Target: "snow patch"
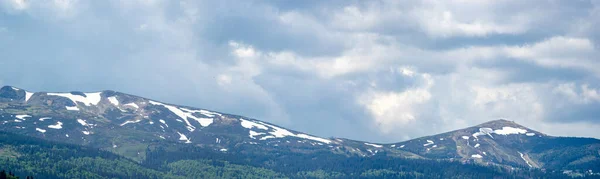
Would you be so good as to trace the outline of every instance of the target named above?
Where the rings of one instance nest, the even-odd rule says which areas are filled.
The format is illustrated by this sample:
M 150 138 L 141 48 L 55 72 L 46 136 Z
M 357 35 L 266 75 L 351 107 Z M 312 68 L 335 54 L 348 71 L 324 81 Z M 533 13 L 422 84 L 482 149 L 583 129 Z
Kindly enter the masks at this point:
M 16 115 L 15 117 L 21 120 L 25 120 L 27 119 L 23 119 L 27 117 L 32 117 L 29 115 Z
M 521 158 L 525 161 L 527 165 L 531 168 L 532 166 L 529 162 L 529 161 L 525 159 L 524 154 L 520 152 L 517 153 L 519 153 Z
M 468 136 L 462 136 L 462 139 L 468 140 L 470 137 Z
M 44 118 L 40 118 L 39 121 L 43 121 L 49 119 L 53 119 L 50 117 L 42 117 Z
M 525 134 L 529 136 L 530 135 L 525 133 L 527 133 L 527 130 L 518 128 L 511 127 L 505 126 L 507 127 L 502 127 L 502 129 L 493 130 L 490 128 L 480 128 L 479 131 L 471 135 L 476 138 L 479 136 L 483 135 L 487 135 L 492 138 L 494 137 L 490 134 L 504 135 L 519 134 Z
M 492 138 L 494 137 L 490 134 L 494 132 L 491 128 L 479 128 L 479 132 L 477 132 L 471 135 L 475 138 L 477 138 L 479 136 L 483 135 L 487 135 L 491 137 Z
M 36 131 L 43 133 L 47 132 L 46 131 L 46 130 L 40 128 L 36 128 Z
M 475 154 L 470 156 L 473 158 L 480 158 L 478 159 L 484 158 L 479 154 Z
M 431 140 L 427 140 L 427 143 L 422 146 L 428 146 L 433 144 L 435 143 Z
M 478 143 L 473 147 L 477 148 L 481 145 Z
M 155 105 L 160 105 L 166 108 L 179 117 L 184 120 L 186 124 L 189 131 L 194 131 L 196 127 L 191 124 L 188 119 L 189 118 L 196 120 L 201 126 L 206 127 L 213 123 L 213 119 L 211 118 L 200 118 L 193 115 L 193 113 L 197 112 L 202 113 L 201 111 L 206 111 L 204 110 L 192 110 L 184 108 L 180 108 L 170 105 L 169 105 L 154 101 L 149 101 L 150 104 Z
M 116 97 L 117 96 L 110 96 L 112 97 L 108 97 L 109 102 L 116 106 L 119 106 L 119 102 Z
M 518 134 L 523 134 L 527 133 L 527 130 L 523 129 L 516 128 L 510 127 L 504 127 L 501 129 L 495 130 L 494 133 L 500 135 Z
M 87 122 L 85 120 L 81 119 L 77 119 L 77 122 L 83 126 L 88 126 Z
M 47 93 L 47 95 L 54 96 L 59 96 L 68 98 L 76 104 L 78 103 L 76 102 L 80 102 L 86 105 L 86 106 L 97 105 L 101 100 L 101 92 L 96 92 L 94 93 L 84 93 L 85 96 L 70 94 L 72 93 Z
M 272 125 L 267 124 L 263 122 L 258 122 L 261 124 L 265 126 L 269 127 L 274 131 L 268 132 L 274 136 L 272 137 L 281 138 L 289 136 L 307 139 L 315 141 L 322 142 L 328 144 L 332 143 L 331 142 L 330 140 L 325 139 L 304 134 L 295 134 L 285 129 Z
M 76 106 L 65 106 L 66 108 L 66 110 L 75 111 L 79 111 L 79 108 Z
M 59 121 L 58 120 L 57 124 L 53 125 L 49 125 L 48 128 L 57 129 L 62 129 L 62 125 L 63 123 Z
M 535 136 L 535 133 L 526 133 L 526 136 Z
M 305 134 L 297 134 L 296 137 L 312 140 L 322 142 L 327 144 L 331 143 L 331 141 L 326 139 L 321 138 L 312 136 Z
M 269 129 L 265 126 L 248 120 L 245 120 L 241 118 L 240 119 L 242 127 L 249 129 L 255 128 L 253 127 L 260 129 L 267 130 Z
M 378 148 L 382 148 L 384 146 L 375 144 L 367 143 L 363 143 L 366 145 L 367 145 Z
M 28 91 L 24 91 L 26 92 L 25 101 L 26 102 L 31 98 L 34 93 Z
M 85 135 L 89 135 L 91 133 L 88 131 L 83 131 L 81 132 Z
M 260 140 L 265 140 L 273 138 L 277 138 L 274 136 L 266 136 L 259 139 Z
M 167 127 L 169 127 L 166 123 L 166 121 L 162 119 L 158 120 Z M 161 127 L 162 127 L 162 126 L 161 125 Z
M 211 117 L 215 117 L 216 115 L 221 116 L 223 115 L 219 113 L 218 113 L 205 110 L 198 110 L 198 112 L 206 116 Z
M 128 106 L 134 108 L 139 109 L 139 106 L 135 103 L 128 103 L 123 106 Z
M 225 148 L 219 150 L 222 152 L 227 152 L 229 150 L 227 149 L 223 149 Z
M 141 119 L 137 119 L 139 120 L 131 121 L 127 121 L 119 125 L 122 126 L 123 126 L 127 124 L 133 123 L 137 123 L 141 121 Z
M 192 114 L 196 113 L 200 113 L 206 116 L 212 117 L 215 115 L 211 116 L 203 114 L 209 111 L 201 110 L 192 110 L 184 108 L 181 108 L 181 110 L 185 111 L 187 116 L 188 117 L 193 119 L 197 121 L 201 126 L 206 127 L 213 123 L 214 121 L 214 119 L 213 118 L 209 118 L 197 117 Z M 214 113 L 211 112 L 209 113 L 212 114 Z M 214 114 L 218 114 L 219 113 L 215 113 Z
M 187 141 L 184 143 L 191 143 L 190 139 L 186 136 L 183 134 L 179 132 L 177 132 L 180 136 L 179 140 L 182 141 Z
M 401 145 L 400 148 L 404 148 L 405 146 L 406 145 Z

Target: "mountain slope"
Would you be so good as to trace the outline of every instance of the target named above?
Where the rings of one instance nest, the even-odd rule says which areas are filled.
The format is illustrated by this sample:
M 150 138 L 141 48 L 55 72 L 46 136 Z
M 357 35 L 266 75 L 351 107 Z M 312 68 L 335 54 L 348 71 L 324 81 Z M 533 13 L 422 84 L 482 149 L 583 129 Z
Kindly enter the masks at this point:
M 163 167 L 165 161 L 176 162 L 190 158 L 195 159 L 211 159 L 229 161 L 242 165 L 251 164 L 255 167 L 277 167 L 277 165 L 298 166 L 288 162 L 298 160 L 307 162 L 319 158 L 336 161 L 354 158 L 362 160 L 383 161 L 402 159 L 417 159 L 437 161 L 456 161 L 502 167 L 512 170 L 511 168 L 585 171 L 589 170 L 600 171 L 600 141 L 596 139 L 552 137 L 506 120 L 498 120 L 467 128 L 445 133 L 392 144 L 379 144 L 340 138 L 323 138 L 288 129 L 259 120 L 197 108 L 170 104 L 114 91 L 105 91 L 88 93 L 78 92 L 61 93 L 31 92 L 11 86 L 0 87 L 0 130 L 16 134 L 96 148 L 114 153 L 140 163 Z M 361 172 L 365 171 L 350 171 L 337 169 L 334 171 Z M 321 163 L 310 163 L 315 167 Z
M 3 87 L 0 91 L 0 118 L 2 130 L 22 134 L 83 145 L 89 145 L 107 150 L 116 152 L 137 160 L 143 160 L 145 150 L 149 145 L 166 142 L 183 143 L 205 147 L 209 147 L 222 152 L 228 152 L 245 145 L 255 145 L 268 146 L 265 150 L 271 150 L 282 145 L 300 151 L 328 150 L 341 146 L 338 141 L 316 137 L 257 120 L 248 119 L 233 115 L 219 113 L 202 109 L 167 104 L 135 96 L 112 91 L 107 91 L 91 93 L 73 92 L 69 93 L 48 93 L 44 92 L 34 93 L 12 87 Z
M 503 120 L 496 120 L 472 127 L 436 135 L 424 137 L 395 144 L 397 146 L 405 146 L 402 148 L 428 158 L 439 159 L 451 159 L 465 161 L 472 161 L 484 164 L 499 164 L 513 167 L 536 168 L 540 168 L 560 170 L 570 170 L 575 169 L 600 171 L 600 140 L 591 138 L 557 137 L 549 136 L 540 132 L 522 126 L 511 121 Z

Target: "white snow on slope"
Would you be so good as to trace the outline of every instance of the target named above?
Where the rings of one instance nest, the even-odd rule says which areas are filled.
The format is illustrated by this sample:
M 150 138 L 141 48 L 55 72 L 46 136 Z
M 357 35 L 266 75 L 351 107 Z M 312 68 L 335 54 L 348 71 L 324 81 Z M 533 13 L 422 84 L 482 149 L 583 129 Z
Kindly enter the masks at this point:
M 131 121 L 127 121 L 119 125 L 122 126 L 123 126 L 130 123 L 137 123 L 141 121 L 141 119 L 137 119 L 139 120 Z
M 479 128 L 479 132 L 474 133 L 473 136 L 473 137 L 477 138 L 478 136 L 487 135 L 493 138 L 492 134 L 502 135 L 521 134 L 525 134 L 528 136 L 532 136 L 536 134 L 531 134 L 527 133 L 527 130 L 523 129 L 516 128 L 506 126 L 508 127 L 502 127 L 502 129 L 499 129 L 493 130 L 490 128 Z
M 477 138 L 479 136 L 483 135 L 487 135 L 491 137 L 492 138 L 494 137 L 490 134 L 494 132 L 493 131 L 491 128 L 481 128 L 480 127 L 479 132 L 477 132 L 471 135 L 475 138 Z
M 470 137 L 468 136 L 462 136 L 462 139 L 468 140 Z
M 63 123 L 59 121 L 58 120 L 57 124 L 53 125 L 49 125 L 48 128 L 57 129 L 62 129 L 62 125 Z
M 384 146 L 375 144 L 367 143 L 363 143 L 366 145 L 367 145 L 378 148 L 382 148 Z
M 427 140 L 427 143 L 422 146 L 426 146 L 434 144 L 435 143 L 431 140 Z
M 91 133 L 88 131 L 83 131 L 81 132 L 85 135 L 89 135 Z M 68 136 L 67 135 L 67 137 L 68 137 Z
M 24 91 L 26 92 L 25 101 L 26 102 L 31 98 L 34 93 L 28 91 Z
M 40 128 L 36 128 L 36 131 L 43 133 L 47 132 L 46 131 L 46 130 Z
M 166 125 L 166 121 L 162 119 L 158 120 L 167 127 L 169 127 L 167 123 Z M 161 125 L 161 127 L 162 127 L 162 126 Z
M 197 121 L 201 126 L 206 127 L 213 123 L 214 121 L 214 119 L 213 118 L 209 118 L 197 117 L 192 114 L 196 113 L 200 113 L 206 116 L 213 117 L 215 116 L 212 114 L 217 114 L 219 113 L 215 113 L 209 112 L 205 110 L 193 110 L 185 108 L 179 108 L 182 110 L 186 112 L 187 116 L 188 117 L 193 119 Z M 205 115 L 208 114 L 210 115 Z
M 177 132 L 180 136 L 179 140 L 183 141 L 187 141 L 184 143 L 191 143 L 190 139 L 186 136 L 183 134 L 179 132 Z
M 107 98 L 109 101 L 109 102 L 116 106 L 120 105 L 119 104 L 119 102 L 116 97 L 116 96 L 112 96 Z
M 470 156 L 473 158 L 484 158 L 482 156 L 478 154 L 475 154 Z
M 253 139 L 257 139 L 255 137 L 260 135 L 264 135 L 266 133 L 257 132 L 250 130 L 249 133 L 249 137 Z
M 273 136 L 265 136 L 259 139 L 260 140 L 265 140 L 273 138 L 277 138 Z
M 474 148 L 478 148 L 480 145 L 478 142 L 474 147 Z
M 126 106 L 132 107 L 138 109 L 139 107 L 137 104 L 133 103 L 128 103 L 123 106 Z
M 490 128 L 480 128 L 479 131 L 471 135 L 476 138 L 479 136 L 485 135 L 489 135 L 492 139 L 494 137 L 490 134 L 504 135 L 519 134 L 525 134 L 529 136 L 530 135 L 525 133 L 527 133 L 527 130 L 518 128 L 510 127 L 506 126 L 508 127 L 502 127 L 502 129 L 493 130 Z
M 53 119 L 50 117 L 42 117 L 44 118 L 40 118 L 39 121 L 43 121 L 49 119 Z
M 69 93 L 47 93 L 47 95 L 54 96 L 59 96 L 68 98 L 76 104 L 78 103 L 76 102 L 80 102 L 87 106 L 96 105 L 101 101 L 101 92 L 97 92 L 93 93 L 84 93 L 85 95 L 85 97 L 80 95 L 76 95 Z
M 494 133 L 497 134 L 501 135 L 518 134 L 524 134 L 528 131 L 524 129 L 515 128 L 511 127 L 503 127 L 502 129 L 494 130 Z
M 328 144 L 332 142 L 331 141 L 326 139 L 321 138 L 312 136 L 305 134 L 297 134 L 296 137 L 312 140 L 317 141 Z
M 274 130 L 268 133 L 271 134 L 276 138 L 282 138 L 288 136 L 296 137 L 301 138 L 322 142 L 327 144 L 331 143 L 331 141 L 326 139 L 321 138 L 308 135 L 304 134 L 295 134 L 285 129 L 272 125 L 262 122 L 257 122 Z
M 75 111 L 79 111 L 79 108 L 76 106 L 65 106 L 66 108 L 66 110 Z
M 23 119 L 27 117 L 32 117 L 29 115 L 16 115 L 15 117 L 22 120 L 26 120 L 27 119 Z
M 205 110 L 198 110 L 196 111 L 206 116 L 211 117 L 215 117 L 215 115 L 222 116 L 222 114 L 218 113 Z
M 526 136 L 535 136 L 535 133 L 526 133 Z
M 200 114 L 201 112 L 206 110 L 192 110 L 184 108 L 180 108 L 170 105 L 169 105 L 154 101 L 149 101 L 150 104 L 155 105 L 160 105 L 166 108 L 179 117 L 184 120 L 187 126 L 186 127 L 189 131 L 193 131 L 197 128 L 191 124 L 188 119 L 189 118 L 196 120 L 200 125 L 204 127 L 208 126 L 213 123 L 213 119 L 211 118 L 202 118 L 194 116 L 193 113 L 199 112 Z
M 81 119 L 77 119 L 77 122 L 81 124 L 83 126 L 88 126 L 87 122 L 85 120 Z
M 260 129 L 267 130 L 269 129 L 265 126 L 251 121 L 245 120 L 241 118 L 240 117 L 241 125 L 245 128 L 250 129 L 255 128 L 253 127 Z
M 521 152 L 517 152 L 521 155 L 520 156 L 526 163 L 529 167 L 533 167 L 532 166 L 529 162 L 529 161 L 525 159 L 524 154 L 521 153 Z

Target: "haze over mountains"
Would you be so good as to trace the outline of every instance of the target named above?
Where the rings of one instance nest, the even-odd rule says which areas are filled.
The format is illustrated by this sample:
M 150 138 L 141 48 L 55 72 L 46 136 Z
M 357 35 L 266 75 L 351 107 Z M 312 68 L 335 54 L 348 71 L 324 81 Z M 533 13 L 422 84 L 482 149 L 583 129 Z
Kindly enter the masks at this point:
M 523 171 L 542 170 L 561 174 L 566 171 L 572 171 L 593 176 L 595 172 L 600 171 L 600 140 L 591 138 L 555 137 L 533 130 L 510 121 L 500 119 L 479 125 L 449 132 L 396 143 L 383 144 L 340 138 L 324 138 L 282 127 L 255 119 L 198 108 L 170 104 L 114 91 L 104 91 L 91 93 L 75 92 L 52 93 L 42 92 L 32 92 L 10 86 L 6 86 L 0 89 L 0 130 L 12 134 L 34 137 L 45 140 L 101 149 L 140 163 L 156 163 L 158 153 L 165 155 L 172 152 L 174 157 L 183 151 L 196 151 L 197 155 L 211 158 L 224 156 L 218 160 L 227 160 L 227 156 L 240 156 L 256 158 L 264 157 L 272 165 L 239 163 L 250 166 L 271 168 L 276 172 L 283 172 L 272 166 L 286 163 L 281 159 L 292 156 L 336 158 L 332 161 L 348 158 L 359 158 L 376 161 L 382 159 L 456 162 Z M 167 161 L 176 161 L 180 159 L 162 156 Z M 283 174 L 288 177 L 298 176 Z M 347 176 L 353 173 L 342 173 Z

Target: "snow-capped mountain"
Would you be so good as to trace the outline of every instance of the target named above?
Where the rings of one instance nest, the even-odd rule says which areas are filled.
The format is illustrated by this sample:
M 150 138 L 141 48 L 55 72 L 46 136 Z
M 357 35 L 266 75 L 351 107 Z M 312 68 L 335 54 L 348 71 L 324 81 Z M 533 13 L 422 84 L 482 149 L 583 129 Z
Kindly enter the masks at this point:
M 553 137 L 525 127 L 511 121 L 501 119 L 481 124 L 476 126 L 431 136 L 423 137 L 407 141 L 394 144 L 392 146 L 401 148 L 427 158 L 437 159 L 460 160 L 464 162 L 472 161 L 483 164 L 498 164 L 504 166 L 530 168 L 570 169 L 585 168 L 593 168 L 597 169 L 600 163 L 600 140 L 589 138 L 559 137 Z
M 255 119 L 203 109 L 170 104 L 114 91 L 105 91 L 89 93 L 77 92 L 58 93 L 38 92 L 31 92 L 11 86 L 6 86 L 0 89 L 0 130 L 49 140 L 93 147 L 112 152 L 137 161 L 142 161 L 148 157 L 148 152 L 156 150 L 181 150 L 188 147 L 194 147 L 225 154 L 258 154 L 285 152 L 303 155 L 319 154 L 366 157 L 390 157 L 420 159 L 437 159 L 520 168 L 544 168 L 560 170 L 573 169 L 597 169 L 600 164 L 600 139 L 553 137 L 506 120 L 496 120 L 476 126 L 436 135 L 390 144 L 381 144 L 338 138 L 324 138 L 296 131 Z

